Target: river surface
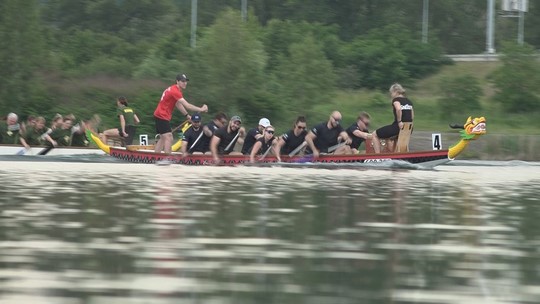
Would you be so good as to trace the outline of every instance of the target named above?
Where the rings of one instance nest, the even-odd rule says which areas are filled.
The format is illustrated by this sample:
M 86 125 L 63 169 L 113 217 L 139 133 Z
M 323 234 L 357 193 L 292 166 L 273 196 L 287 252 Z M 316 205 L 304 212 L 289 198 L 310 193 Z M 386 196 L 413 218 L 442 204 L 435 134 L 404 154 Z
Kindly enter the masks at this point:
M 206 304 L 269 303 L 313 304 L 386 303 L 540 303 L 540 163 L 458 161 L 432 170 L 404 168 L 350 168 L 346 169 L 164 166 L 95 161 L 83 163 L 61 160 L 19 158 L 0 162 L 0 303 L 202 303 Z

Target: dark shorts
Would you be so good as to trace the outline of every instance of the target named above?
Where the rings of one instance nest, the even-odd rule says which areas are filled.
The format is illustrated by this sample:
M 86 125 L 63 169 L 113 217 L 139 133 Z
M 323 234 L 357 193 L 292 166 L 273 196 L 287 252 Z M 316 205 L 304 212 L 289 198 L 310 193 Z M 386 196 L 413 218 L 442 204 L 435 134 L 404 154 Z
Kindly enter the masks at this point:
M 155 117 L 154 116 L 155 121 L 156 131 L 156 133 L 162 135 L 160 134 L 171 133 L 172 131 L 170 124 L 170 121 L 165 120 Z
M 377 137 L 381 138 L 382 139 L 387 139 L 396 136 L 398 136 L 400 131 L 399 127 L 397 123 L 395 123 L 390 125 L 384 126 L 376 130 Z
M 125 144 L 126 145 L 132 145 L 132 143 L 136 133 L 136 127 L 132 125 L 127 125 L 125 128 L 125 130 L 128 135 L 127 137 L 122 137 Z M 119 127 L 118 130 L 120 136 L 122 136 L 121 130 L 122 131 L 121 127 Z

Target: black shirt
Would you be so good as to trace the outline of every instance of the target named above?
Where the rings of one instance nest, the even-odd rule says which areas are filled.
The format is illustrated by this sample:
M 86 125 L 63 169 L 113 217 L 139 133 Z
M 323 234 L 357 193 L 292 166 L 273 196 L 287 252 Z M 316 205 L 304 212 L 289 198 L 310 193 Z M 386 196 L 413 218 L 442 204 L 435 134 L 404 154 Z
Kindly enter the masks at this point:
M 239 130 L 236 131 L 232 133 L 227 133 L 227 127 L 229 126 L 225 126 L 221 128 L 214 132 L 214 136 L 215 136 L 221 139 L 219 144 L 218 145 L 218 154 L 222 155 L 224 154 L 228 154 L 232 151 L 233 151 L 235 145 L 238 138 L 236 136 L 239 131 Z M 230 150 L 225 151 L 225 149 L 233 140 L 235 138 L 234 142 L 229 149 Z
M 394 117 L 394 123 L 397 123 L 397 116 L 395 106 L 394 108 L 393 103 L 397 101 L 401 104 L 401 110 L 402 114 L 401 119 L 402 122 L 411 122 L 413 121 L 412 117 L 412 113 L 413 107 L 412 101 L 405 97 L 397 97 L 392 100 L 392 105 Z
M 256 142 L 260 142 L 262 143 L 261 147 L 257 153 L 256 155 L 261 155 L 265 153 L 271 147 L 273 142 L 275 138 L 276 137 L 272 137 L 268 142 L 265 142 L 264 137 L 260 137 Z
M 248 131 L 241 151 L 243 155 L 248 154 L 250 154 L 253 146 L 257 140 L 256 136 L 261 134 L 261 133 L 258 128 L 253 128 Z
M 324 122 L 317 125 L 313 128 L 311 130 L 317 137 L 314 142 L 315 147 L 321 152 L 326 153 L 329 147 L 337 145 L 337 139 L 340 133 L 344 131 L 340 124 L 330 130 L 327 126 L 327 122 Z
M 367 132 L 369 133 L 368 129 L 360 129 L 360 127 L 356 124 L 358 123 L 353 123 L 346 131 L 352 140 L 352 142 L 350 146 L 351 148 L 358 149 L 362 142 L 364 142 L 365 139 L 361 137 L 357 137 L 357 136 L 353 134 L 354 131 L 359 130 L 363 132 Z
M 199 141 L 201 142 L 201 152 L 207 152 L 211 149 L 209 148 L 210 144 L 210 141 L 215 131 L 219 129 L 215 123 L 216 122 L 212 121 L 205 125 L 212 133 L 213 134 L 209 137 L 205 135 L 203 135 Z
M 203 134 L 200 139 L 198 139 L 202 132 L 202 127 L 201 127 L 196 131 L 191 125 L 186 131 L 183 135 L 183 136 L 182 140 L 186 142 L 187 142 L 187 147 L 186 151 L 189 153 L 198 152 L 206 152 L 202 149 L 204 148 L 204 144 L 202 141 L 205 136 Z
M 289 154 L 299 146 L 302 144 L 305 139 L 305 137 L 307 133 L 308 132 L 304 130 L 297 136 L 295 135 L 293 130 L 289 130 L 287 133 L 283 134 L 281 138 L 283 139 L 285 143 L 282 147 L 280 152 L 282 155 Z

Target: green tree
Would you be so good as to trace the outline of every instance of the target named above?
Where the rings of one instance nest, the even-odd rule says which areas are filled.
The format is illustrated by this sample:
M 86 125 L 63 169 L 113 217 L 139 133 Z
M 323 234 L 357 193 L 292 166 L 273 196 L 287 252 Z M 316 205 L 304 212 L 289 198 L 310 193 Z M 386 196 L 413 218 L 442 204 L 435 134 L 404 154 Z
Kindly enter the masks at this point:
M 431 44 L 424 44 L 414 38 L 413 33 L 405 29 L 399 24 L 392 24 L 381 28 L 372 30 L 367 35 L 359 36 L 350 43 L 346 44 L 342 49 L 342 53 L 344 65 L 340 70 L 341 85 L 347 88 L 359 88 L 364 87 L 372 89 L 386 89 L 392 81 L 406 83 L 425 76 L 438 70 L 441 65 L 446 62 L 442 57 L 435 38 Z
M 479 82 L 477 78 L 471 75 L 462 75 L 464 76 L 449 77 L 441 79 L 439 86 L 442 97 L 439 100 L 441 113 L 441 118 L 461 118 L 464 113 L 469 113 L 473 111 L 481 109 L 481 106 L 479 100 L 482 95 L 482 90 Z
M 530 45 L 526 44 L 522 46 L 508 42 L 503 45 L 503 52 L 501 59 L 503 65 L 491 74 L 489 78 L 495 88 L 496 92 L 494 100 L 500 103 L 506 111 L 517 113 L 522 112 L 537 112 L 540 105 L 540 68 L 540 64 L 536 56 L 536 52 Z
M 244 114 L 263 115 L 264 109 L 273 107 L 263 97 L 266 91 L 264 74 L 267 58 L 262 43 L 258 40 L 254 30 L 250 27 L 252 23 L 241 22 L 240 12 L 228 9 L 218 17 L 215 23 L 206 30 L 197 50 L 199 70 L 189 72 L 195 78 L 200 80 L 198 87 L 205 91 L 205 98 L 208 104 L 227 111 L 236 111 L 245 110 Z
M 321 45 L 317 42 L 313 36 L 309 35 L 300 41 L 291 45 L 288 52 L 290 55 L 281 59 L 275 74 L 277 80 L 280 85 L 280 92 L 276 92 L 282 98 L 288 109 L 297 113 L 300 111 L 308 115 L 313 106 L 319 103 L 329 102 L 335 90 L 335 82 L 336 78 L 331 61 L 326 58 Z
M 310 23 L 303 21 L 296 22 L 285 20 L 270 20 L 264 30 L 262 39 L 264 43 L 265 49 L 269 57 L 267 69 L 272 72 L 277 66 L 280 57 L 285 56 L 289 56 L 289 49 L 292 44 L 302 40 L 307 36 L 311 36 L 316 37 L 317 42 L 321 45 L 326 57 L 331 60 L 334 64 L 338 65 L 342 64 L 340 50 L 343 43 L 338 36 L 338 27 L 334 25 L 325 25 L 318 23 Z
M 36 77 L 36 72 L 39 67 L 41 62 L 45 59 L 44 45 L 39 26 L 39 14 L 37 0 L 28 1 L 4 0 L 0 2 L 0 40 L 2 44 L 0 51 L 0 107 L 4 112 L 8 111 L 25 112 L 27 107 L 34 102 L 33 98 L 36 86 L 31 83 Z

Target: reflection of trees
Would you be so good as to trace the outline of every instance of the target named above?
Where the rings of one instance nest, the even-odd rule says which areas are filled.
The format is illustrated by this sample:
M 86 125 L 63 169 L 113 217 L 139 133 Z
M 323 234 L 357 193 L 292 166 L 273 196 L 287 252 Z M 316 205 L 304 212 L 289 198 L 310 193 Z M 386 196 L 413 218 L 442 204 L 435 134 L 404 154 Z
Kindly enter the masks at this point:
M 16 240 L 20 236 L 31 239 L 58 240 L 76 248 L 87 248 L 77 253 L 56 251 L 34 252 L 36 269 L 62 272 L 68 269 L 83 270 L 113 279 L 120 278 L 120 274 L 135 274 L 143 272 L 215 283 L 215 289 L 205 293 L 193 291 L 191 299 L 203 303 L 210 298 L 223 298 L 233 302 L 282 303 L 308 303 L 333 299 L 334 303 L 388 303 L 395 290 L 444 292 L 452 289 L 481 293 L 479 276 L 490 278 L 508 275 L 496 269 L 484 268 L 485 263 L 507 266 L 510 272 L 521 277 L 522 285 L 538 285 L 539 277 L 535 271 L 538 258 L 532 245 L 538 242 L 540 207 L 536 204 L 539 185 L 524 185 L 519 192 L 514 191 L 508 204 L 509 195 L 486 197 L 480 191 L 457 183 L 452 185 L 424 180 L 405 180 L 409 174 L 397 171 L 384 178 L 360 181 L 343 178 L 323 179 L 318 176 L 306 178 L 299 183 L 265 177 L 237 180 L 213 178 L 206 181 L 158 182 L 154 185 L 126 178 L 92 182 L 84 186 L 67 178 L 48 182 L 33 194 L 40 199 L 10 201 L 1 197 L 0 206 L 6 209 L 19 208 L 35 216 L 22 217 L 14 221 L 0 221 L 0 240 Z M 529 254 L 524 259 L 468 253 L 454 253 L 440 249 L 420 250 L 424 246 L 450 244 L 479 248 L 500 246 Z M 475 227 L 512 226 L 518 231 L 484 231 Z M 166 251 L 167 256 L 137 254 L 137 249 L 154 253 L 160 250 Z M 14 198 L 17 189 L 7 187 L 2 194 Z M 190 292 L 178 291 L 165 297 L 185 297 Z M 125 236 L 135 237 L 136 241 L 120 243 Z M 512 189 L 500 188 L 501 193 L 510 193 Z M 522 266 L 518 271 L 511 267 L 518 263 Z M 508 242 L 503 244 L 489 243 L 498 240 Z M 474 228 L 459 229 L 460 225 Z M 374 254 L 381 259 L 370 258 Z
M 129 192 L 137 189 L 137 185 L 128 183 L 124 181 L 96 181 L 92 183 L 83 183 L 70 176 L 37 186 L 33 194 L 35 198 L 31 200 L 26 199 L 17 201 L 18 208 L 27 212 L 29 217 L 22 217 L 17 222 L 18 233 L 11 236 L 19 241 L 21 236 L 27 237 L 31 240 L 54 240 L 78 247 L 89 244 L 98 239 L 107 241 L 103 245 L 114 243 L 116 238 L 124 236 L 135 236 L 140 234 L 137 230 L 144 214 L 137 211 L 136 204 L 141 202 L 137 200 L 134 194 Z M 89 249 L 94 252 L 90 255 L 65 253 L 58 252 L 50 255 L 46 254 L 39 254 L 40 268 L 45 270 L 62 268 L 69 269 L 88 269 L 97 270 L 104 273 L 115 273 L 120 268 L 131 267 L 132 260 L 127 252 L 123 254 L 115 250 L 99 249 Z

